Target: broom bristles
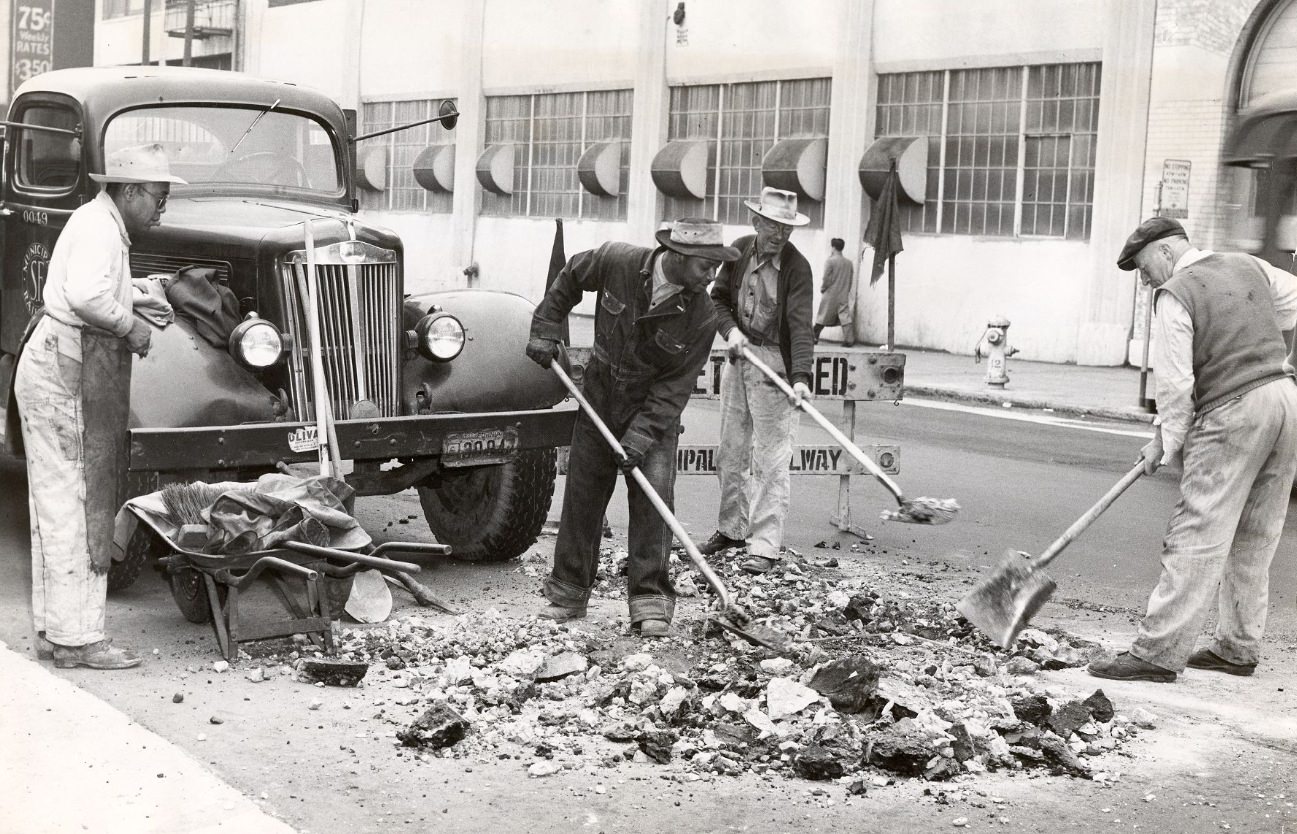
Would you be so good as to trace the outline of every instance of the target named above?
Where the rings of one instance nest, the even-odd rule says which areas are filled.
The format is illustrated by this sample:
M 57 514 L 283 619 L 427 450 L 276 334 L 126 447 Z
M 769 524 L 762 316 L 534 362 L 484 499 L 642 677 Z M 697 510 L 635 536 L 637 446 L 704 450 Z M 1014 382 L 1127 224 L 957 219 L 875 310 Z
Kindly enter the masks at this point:
M 224 490 L 204 482 L 169 483 L 161 490 L 161 497 L 170 521 L 178 527 L 187 524 L 205 524 L 202 512 L 212 505 Z
M 960 508 L 955 499 L 936 499 L 928 497 L 920 497 L 913 499 L 906 499 L 897 510 L 888 510 L 881 513 L 881 519 L 898 521 L 907 523 L 937 525 L 949 522 L 956 516 Z

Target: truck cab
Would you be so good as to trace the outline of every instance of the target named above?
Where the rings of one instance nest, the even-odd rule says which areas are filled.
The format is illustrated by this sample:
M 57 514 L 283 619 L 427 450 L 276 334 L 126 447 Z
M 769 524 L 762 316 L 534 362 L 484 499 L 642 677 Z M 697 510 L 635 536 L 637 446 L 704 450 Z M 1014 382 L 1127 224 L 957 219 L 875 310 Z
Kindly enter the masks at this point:
M 534 541 L 547 515 L 556 471 L 556 448 L 569 442 L 574 412 L 561 406 L 562 385 L 524 356 L 532 304 L 516 294 L 468 289 L 407 296 L 403 247 L 398 236 L 357 216 L 352 140 L 342 108 L 318 91 L 229 72 L 177 67 L 121 67 L 59 70 L 38 76 L 17 89 L 5 123 L 0 211 L 0 399 L 5 446 L 21 456 L 21 436 L 11 385 L 24 331 L 40 305 L 49 257 L 70 214 L 99 191 L 89 174 L 104 171 L 104 157 L 123 147 L 157 142 L 166 150 L 173 172 L 189 184 L 172 187 L 161 224 L 130 241 L 132 277 L 171 276 L 195 268 L 237 306 L 238 325 L 224 340 L 187 315 L 155 331 L 149 357 L 135 360 L 131 393 L 129 476 L 118 488 L 121 501 L 172 482 L 248 480 L 286 465 L 317 460 L 317 390 L 324 390 L 341 457 L 352 462 L 347 481 L 363 496 L 417 489 L 431 531 L 462 559 L 494 561 L 516 557 Z M 142 560 L 132 551 L 113 569 L 112 587 L 129 585 Z M 307 320 L 312 302 L 321 323 L 314 340 Z M 319 286 L 314 298 L 308 293 L 308 268 Z M 324 368 L 320 388 L 312 367 Z

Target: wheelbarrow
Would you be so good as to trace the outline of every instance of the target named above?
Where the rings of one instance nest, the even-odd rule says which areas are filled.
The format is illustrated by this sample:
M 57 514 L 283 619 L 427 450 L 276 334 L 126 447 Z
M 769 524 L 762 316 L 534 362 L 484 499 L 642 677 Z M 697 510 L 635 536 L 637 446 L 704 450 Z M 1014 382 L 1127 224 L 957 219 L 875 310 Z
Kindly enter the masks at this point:
M 148 514 L 131 509 L 135 516 L 168 551 L 158 560 L 167 572 L 173 598 L 187 620 L 195 623 L 212 622 L 222 656 L 234 661 L 241 643 L 302 633 L 325 653 L 333 653 L 332 622 L 350 586 L 350 578 L 360 570 L 375 569 L 398 576 L 421 571 L 418 565 L 386 558 L 388 553 L 448 555 L 451 547 L 442 544 L 386 542 L 365 553 L 292 541 L 283 542 L 281 546 L 237 554 L 209 554 L 183 548 L 158 528 Z M 240 595 L 260 579 L 265 579 L 289 618 L 274 620 L 252 620 L 240 607 Z

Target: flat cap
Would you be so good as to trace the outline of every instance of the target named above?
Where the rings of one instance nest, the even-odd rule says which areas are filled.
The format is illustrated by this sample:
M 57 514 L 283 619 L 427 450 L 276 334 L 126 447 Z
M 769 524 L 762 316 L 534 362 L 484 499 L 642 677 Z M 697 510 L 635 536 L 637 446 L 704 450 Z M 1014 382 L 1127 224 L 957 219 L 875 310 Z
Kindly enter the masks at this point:
M 1132 233 L 1124 244 L 1117 261 L 1118 269 L 1129 271 L 1135 269 L 1134 258 L 1148 244 L 1165 238 L 1179 236 L 1188 237 L 1183 227 L 1176 219 L 1162 217 L 1153 217 L 1142 222 Z

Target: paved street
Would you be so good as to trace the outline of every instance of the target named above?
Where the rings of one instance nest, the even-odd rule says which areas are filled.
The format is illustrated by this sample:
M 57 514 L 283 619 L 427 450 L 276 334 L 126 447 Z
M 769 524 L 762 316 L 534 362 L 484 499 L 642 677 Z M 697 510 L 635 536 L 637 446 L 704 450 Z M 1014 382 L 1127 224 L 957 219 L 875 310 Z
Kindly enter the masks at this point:
M 1294 518 L 1276 561 L 1269 653 L 1254 680 L 1192 674 L 1173 687 L 1103 683 L 1122 710 L 1143 706 L 1160 716 L 1161 726 L 1109 758 L 1123 780 L 1110 787 L 1063 777 L 1027 778 L 992 774 L 942 786 L 957 800 L 953 806 L 924 797 L 922 781 L 893 785 L 850 800 L 833 784 L 821 798 L 806 794 L 813 783 L 748 776 L 705 783 L 662 782 L 654 764 L 628 764 L 605 777 L 617 790 L 606 797 L 592 797 L 580 772 L 536 781 L 520 762 L 442 759 L 417 762 L 394 748 L 382 689 L 319 689 L 283 679 L 261 684 L 210 669 L 217 656 L 209 629 L 182 621 L 162 582 L 150 574 L 110 601 L 109 626 L 118 639 L 150 655 L 143 669 L 127 673 L 56 672 L 187 751 L 269 812 L 303 831 L 388 831 L 397 826 L 418 830 L 444 822 L 456 831 L 514 830 L 517 819 L 529 819 L 528 831 L 644 830 L 644 821 L 699 831 L 862 830 L 931 830 L 961 816 L 1014 830 L 1092 831 L 1097 819 L 1111 819 L 1116 829 L 1150 829 L 1171 812 L 1178 830 L 1280 831 L 1267 820 L 1292 819 L 1287 766 L 1297 735 L 1283 692 L 1297 682 L 1293 616 Z M 839 542 L 846 567 L 921 578 L 930 593 L 955 598 L 1008 547 L 1038 552 L 1124 473 L 1143 441 L 1144 426 L 924 401 L 859 406 L 859 436 L 903 446 L 900 482 L 910 496 L 956 497 L 964 508 L 954 524 L 925 528 L 873 521 L 892 498 L 872 481 L 856 485 L 853 512 L 875 538 L 853 551 L 854 538 L 834 531 L 826 521 L 836 502 L 836 477 L 797 478 L 788 545 L 818 556 L 817 541 Z M 1158 539 L 1174 495 L 1174 478 L 1166 473 L 1135 485 L 1051 570 L 1061 587 L 1039 620 L 1114 647 L 1127 641 L 1157 570 Z M 463 610 L 495 609 L 524 618 L 538 603 L 535 561 L 488 567 L 429 560 L 421 578 Z M 0 523 L 0 638 L 22 654 L 30 645 L 25 511 L 11 500 Z M 427 538 L 415 496 L 362 500 L 357 513 L 377 538 Z M 715 480 L 701 475 L 680 479 L 676 503 L 687 528 L 700 539 L 714 527 Z M 715 433 L 715 402 L 698 401 L 687 412 L 685 442 L 705 443 Z M 1085 694 L 1097 685 L 1079 669 L 1047 675 L 1061 689 Z M 21 470 L 9 463 L 0 473 L 0 491 L 16 498 L 24 493 Z M 597 622 L 624 617 L 623 601 L 596 603 Z M 614 528 L 625 529 L 624 497 L 619 490 L 609 513 Z M 830 442 L 804 419 L 801 443 Z M 554 545 L 547 535 L 532 552 L 543 559 Z M 1041 828 L 1037 817 L 1043 807 L 1057 822 Z M 71 739 L 61 749 L 73 756 L 83 740 Z M 685 601 L 681 615 L 692 616 L 699 602 Z M 401 594 L 397 616 L 413 613 Z M 1005 800 L 990 807 L 978 792 Z M 864 828 L 864 818 L 892 820 Z

